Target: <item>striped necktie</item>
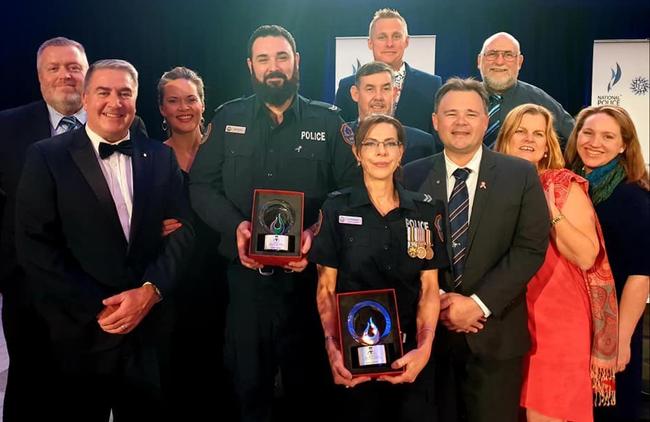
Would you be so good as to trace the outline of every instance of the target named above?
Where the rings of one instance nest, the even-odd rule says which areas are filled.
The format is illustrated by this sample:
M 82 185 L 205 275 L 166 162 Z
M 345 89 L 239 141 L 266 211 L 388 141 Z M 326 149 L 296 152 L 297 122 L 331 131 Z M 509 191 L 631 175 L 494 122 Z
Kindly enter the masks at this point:
M 491 94 L 489 98 L 489 109 L 488 113 L 489 119 L 489 123 L 488 128 L 484 136 L 483 142 L 491 149 L 493 149 L 495 145 L 498 132 L 501 124 L 500 119 L 500 113 L 501 108 L 502 96 L 495 94 Z
M 76 129 L 81 126 L 82 126 L 82 123 L 74 116 L 64 116 L 60 121 L 58 125 L 59 128 L 63 129 L 63 133 Z
M 467 248 L 469 220 L 469 197 L 466 182 L 471 170 L 464 168 L 458 168 L 453 173 L 454 178 L 456 179 L 448 204 L 449 219 L 451 235 L 452 249 L 452 262 L 454 277 L 454 288 L 461 284 L 464 268 L 464 264 Z

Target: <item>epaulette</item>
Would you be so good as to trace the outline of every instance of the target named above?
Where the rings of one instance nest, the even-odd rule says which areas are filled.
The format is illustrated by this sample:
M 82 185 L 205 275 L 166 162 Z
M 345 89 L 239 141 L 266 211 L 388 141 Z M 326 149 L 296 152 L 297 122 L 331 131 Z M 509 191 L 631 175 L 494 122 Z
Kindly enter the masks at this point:
M 310 104 L 318 107 L 321 108 L 327 109 L 334 112 L 340 112 L 340 108 L 335 105 L 328 103 L 320 101 L 314 100 L 310 100 Z
M 429 194 L 417 192 L 414 192 L 414 200 L 420 202 L 428 203 L 432 203 L 433 201 L 433 197 Z
M 233 99 L 226 102 L 217 107 L 214 111 L 216 115 L 219 112 L 226 106 L 240 102 L 248 98 L 249 97 L 242 97 L 234 99 Z
M 353 188 L 343 188 L 345 189 L 338 190 L 331 192 L 328 194 L 328 198 L 335 198 L 339 196 L 344 195 L 351 193 L 352 189 Z

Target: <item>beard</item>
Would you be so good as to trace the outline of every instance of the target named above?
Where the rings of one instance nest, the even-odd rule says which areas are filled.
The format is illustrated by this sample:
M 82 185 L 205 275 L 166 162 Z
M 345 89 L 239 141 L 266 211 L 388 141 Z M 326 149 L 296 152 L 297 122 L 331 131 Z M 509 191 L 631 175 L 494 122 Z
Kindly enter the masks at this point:
M 513 86 L 517 82 L 517 77 L 508 76 L 504 78 L 496 79 L 484 74 L 481 72 L 482 79 L 489 90 L 495 92 L 502 92 Z
M 81 93 L 77 92 L 60 94 L 53 95 L 49 95 L 48 97 L 43 96 L 47 101 L 50 104 L 58 111 L 64 114 L 73 114 L 79 111 L 82 107 L 82 97 Z
M 272 72 L 265 76 L 262 82 L 258 80 L 253 71 L 251 74 L 251 81 L 254 92 L 264 103 L 270 104 L 275 106 L 279 106 L 283 104 L 298 92 L 299 80 L 297 65 L 293 72 L 292 78 L 288 79 L 282 72 L 278 71 Z M 282 84 L 269 84 L 268 80 L 272 78 L 278 78 L 282 80 Z

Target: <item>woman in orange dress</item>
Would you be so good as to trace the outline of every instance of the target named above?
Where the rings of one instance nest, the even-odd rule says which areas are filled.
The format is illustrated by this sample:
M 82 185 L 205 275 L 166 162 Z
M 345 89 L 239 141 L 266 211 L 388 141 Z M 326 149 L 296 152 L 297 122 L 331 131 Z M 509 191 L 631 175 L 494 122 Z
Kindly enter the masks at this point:
M 559 142 L 553 127 L 553 117 L 547 109 L 538 105 L 524 104 L 512 110 L 507 116 L 497 139 L 497 150 L 529 161 L 537 167 L 550 210 L 551 238 L 544 263 L 529 283 L 527 292 L 528 322 L 532 344 L 531 349 L 524 360 L 524 379 L 520 405 L 526 409 L 527 421 L 573 421 L 580 422 L 593 420 L 593 391 L 601 402 L 610 402 L 613 397 L 613 376 L 616 359 L 617 312 L 615 290 L 605 251 L 599 224 L 589 197 L 586 180 L 565 169 Z

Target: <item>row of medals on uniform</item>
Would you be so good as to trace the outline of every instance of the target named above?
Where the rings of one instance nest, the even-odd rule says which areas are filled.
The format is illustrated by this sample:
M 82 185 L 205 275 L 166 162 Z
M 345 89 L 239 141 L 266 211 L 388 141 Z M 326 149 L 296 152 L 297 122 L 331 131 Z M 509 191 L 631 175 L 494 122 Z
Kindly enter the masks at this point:
M 407 250 L 409 257 L 430 260 L 433 258 L 434 254 L 432 242 L 431 230 L 427 228 L 411 227 L 407 227 Z

